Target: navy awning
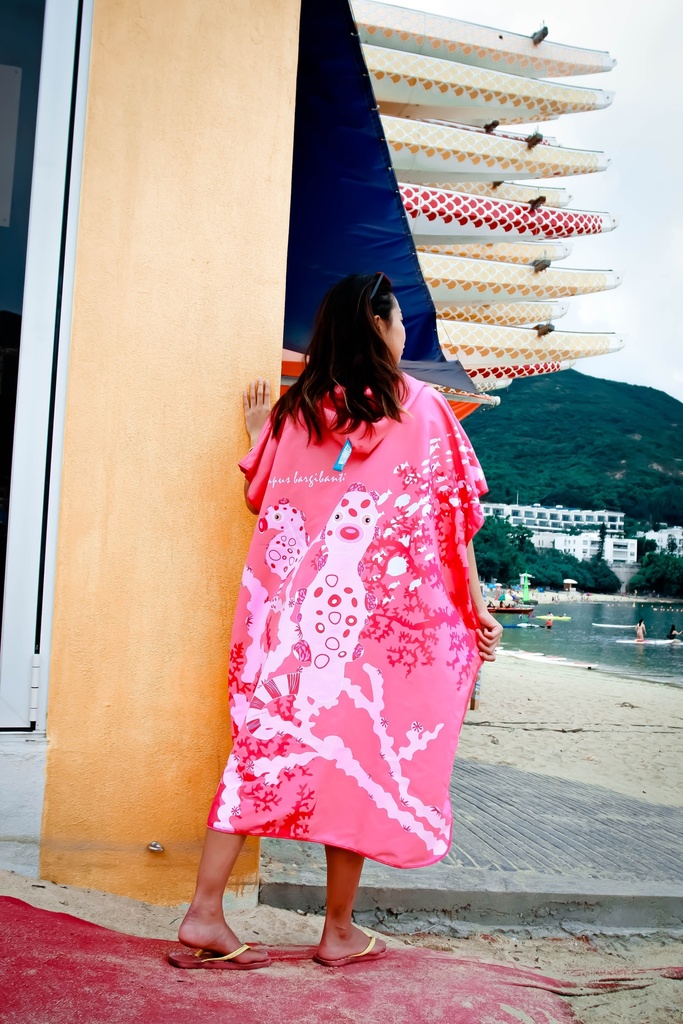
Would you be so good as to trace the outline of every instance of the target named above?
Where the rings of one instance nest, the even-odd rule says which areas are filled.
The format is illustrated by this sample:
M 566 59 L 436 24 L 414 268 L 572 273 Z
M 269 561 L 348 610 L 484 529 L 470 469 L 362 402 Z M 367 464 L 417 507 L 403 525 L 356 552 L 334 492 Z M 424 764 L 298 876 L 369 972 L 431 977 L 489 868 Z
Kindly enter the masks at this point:
M 296 101 L 291 205 L 287 273 L 284 346 L 299 352 L 307 348 L 316 310 L 327 288 L 348 274 L 382 271 L 392 280 L 404 317 L 406 327 L 405 370 L 422 379 L 470 392 L 475 389 L 460 363 L 445 360 L 437 339 L 435 309 L 422 276 L 348 0 L 302 0 Z

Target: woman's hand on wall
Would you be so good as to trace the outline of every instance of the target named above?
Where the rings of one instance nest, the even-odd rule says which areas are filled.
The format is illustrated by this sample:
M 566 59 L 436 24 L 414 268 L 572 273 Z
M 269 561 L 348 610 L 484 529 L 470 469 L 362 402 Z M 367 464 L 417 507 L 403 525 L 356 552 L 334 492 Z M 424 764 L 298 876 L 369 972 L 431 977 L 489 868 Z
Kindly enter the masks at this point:
M 477 642 L 479 654 L 483 661 L 495 661 L 495 650 L 499 643 L 503 632 L 503 627 L 485 607 L 476 607 L 476 613 L 480 623 L 477 632 Z
M 247 390 L 243 391 L 243 399 L 245 423 L 250 439 L 250 447 L 254 446 L 271 411 L 270 386 L 269 381 L 260 379 L 251 382 Z

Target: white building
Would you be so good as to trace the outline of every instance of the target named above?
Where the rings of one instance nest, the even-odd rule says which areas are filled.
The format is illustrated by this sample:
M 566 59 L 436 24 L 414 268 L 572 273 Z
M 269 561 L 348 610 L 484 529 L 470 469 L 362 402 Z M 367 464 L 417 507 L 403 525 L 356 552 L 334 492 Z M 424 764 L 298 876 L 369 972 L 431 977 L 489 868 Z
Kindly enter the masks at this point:
M 657 551 L 670 552 L 683 558 L 683 527 L 679 526 L 665 527 L 657 531 L 649 531 L 640 535 L 643 539 L 652 540 L 657 544 Z
M 532 542 L 537 549 L 547 549 L 552 548 L 572 555 L 580 560 L 589 560 L 598 554 L 600 546 L 600 536 L 598 532 L 587 532 L 579 535 L 557 534 L 546 532 L 533 532 Z M 605 536 L 603 557 L 610 565 L 623 565 L 635 563 L 637 559 L 637 540 L 610 536 Z
M 495 516 L 509 519 L 513 526 L 524 526 L 536 532 L 562 533 L 572 528 L 590 531 L 598 530 L 603 523 L 608 535 L 622 536 L 624 528 L 624 513 L 605 510 L 582 510 L 559 505 L 551 506 L 492 503 L 487 502 L 482 504 L 482 509 L 485 516 Z

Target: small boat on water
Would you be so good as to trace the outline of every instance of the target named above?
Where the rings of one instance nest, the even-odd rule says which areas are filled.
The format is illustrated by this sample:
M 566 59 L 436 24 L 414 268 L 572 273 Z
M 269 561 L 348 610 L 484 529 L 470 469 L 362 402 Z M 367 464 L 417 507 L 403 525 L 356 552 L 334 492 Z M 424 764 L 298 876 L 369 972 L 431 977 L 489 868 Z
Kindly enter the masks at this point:
M 506 614 L 529 615 L 535 610 L 535 606 L 531 605 L 512 605 L 500 606 L 496 604 L 487 604 L 487 610 L 495 614 Z
M 545 620 L 558 621 L 571 621 L 572 617 L 565 615 L 555 615 L 551 613 L 547 614 L 537 614 L 537 618 Z
M 635 629 L 636 624 L 621 624 L 603 623 L 599 623 L 593 622 L 592 625 L 597 628 L 616 629 L 627 629 L 631 630 Z
M 635 639 L 618 639 L 613 642 L 620 644 L 627 644 L 643 646 L 656 646 L 680 644 L 680 641 L 673 639 L 648 639 L 640 640 L 633 638 Z

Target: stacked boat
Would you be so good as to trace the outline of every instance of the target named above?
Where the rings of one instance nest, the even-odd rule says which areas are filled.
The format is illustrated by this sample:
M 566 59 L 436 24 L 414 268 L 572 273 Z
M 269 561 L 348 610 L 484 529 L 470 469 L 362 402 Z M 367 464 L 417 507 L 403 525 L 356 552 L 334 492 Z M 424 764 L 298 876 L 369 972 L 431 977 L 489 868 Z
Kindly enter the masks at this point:
M 611 104 L 613 93 L 553 80 L 608 71 L 616 64 L 609 54 L 550 42 L 545 27 L 529 37 L 367 0 L 353 0 L 352 4 L 366 64 L 417 252 L 420 266 L 437 311 L 439 341 L 447 359 L 460 359 L 478 391 L 499 390 L 520 377 L 563 370 L 582 358 L 620 350 L 624 340 L 615 334 L 584 334 L 555 331 L 554 321 L 568 312 L 567 298 L 616 288 L 622 280 L 613 270 L 571 269 L 555 264 L 569 258 L 573 244 L 583 237 L 613 231 L 617 222 L 610 213 L 572 209 L 570 193 L 544 180 L 605 171 L 610 163 L 604 153 L 566 148 L 544 132 L 545 122 L 567 114 L 602 109 Z

